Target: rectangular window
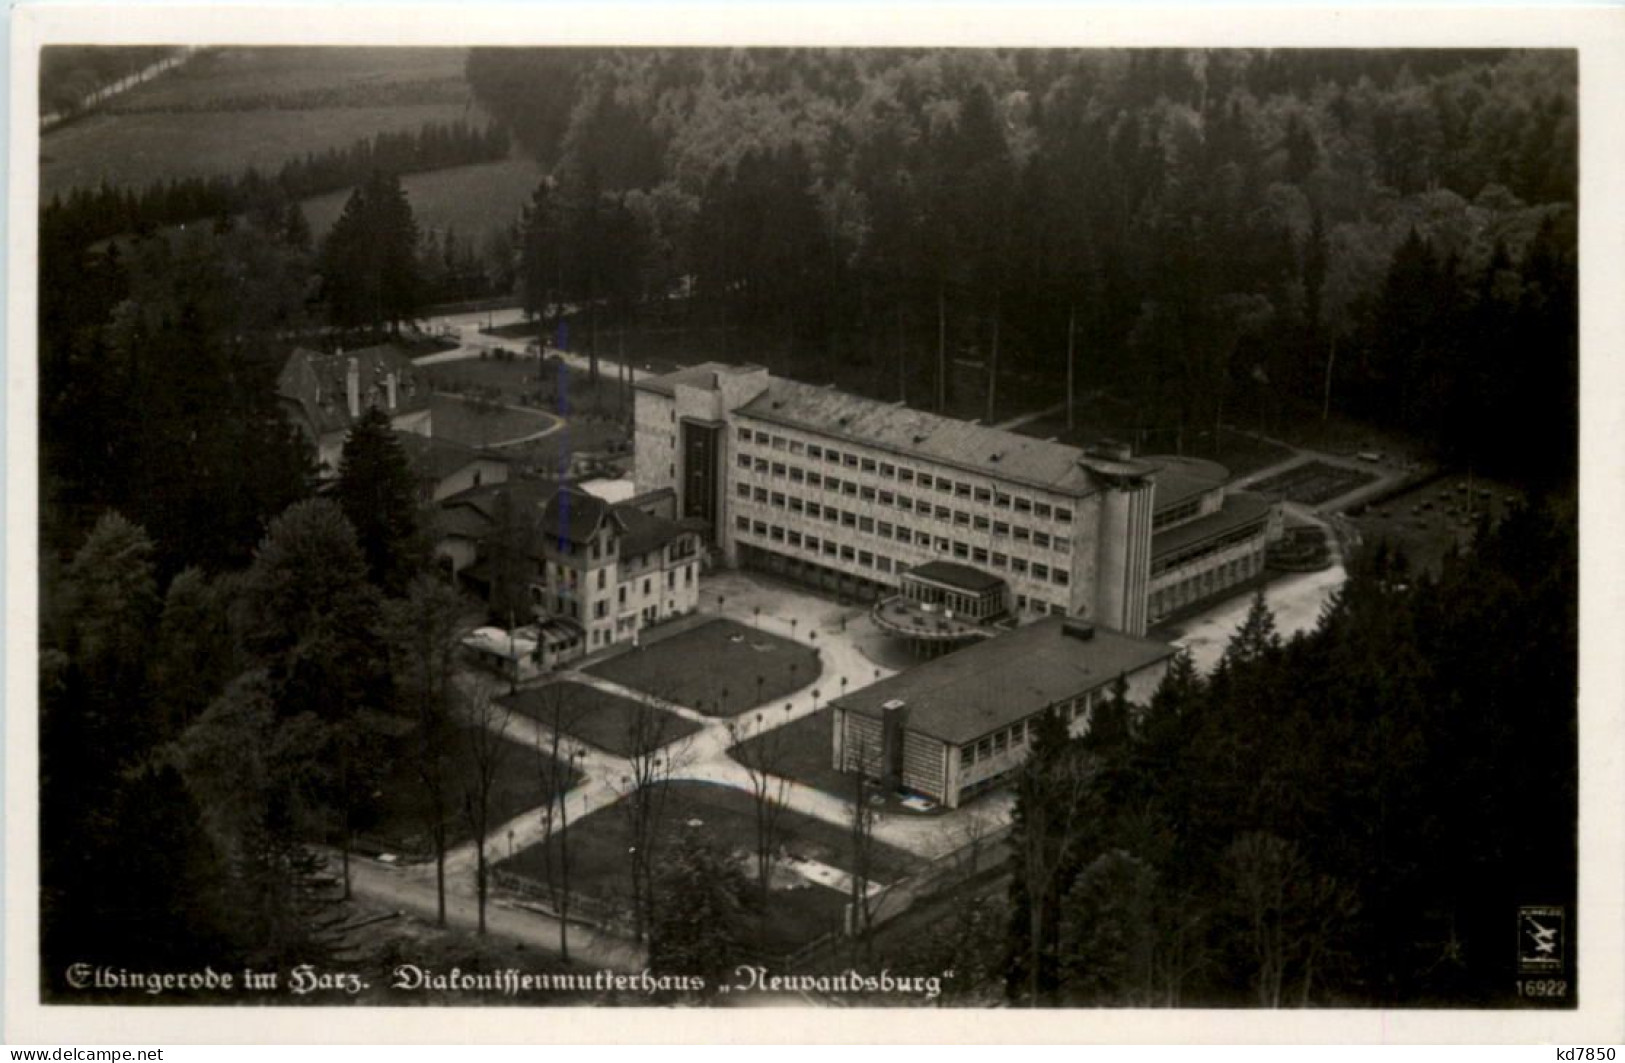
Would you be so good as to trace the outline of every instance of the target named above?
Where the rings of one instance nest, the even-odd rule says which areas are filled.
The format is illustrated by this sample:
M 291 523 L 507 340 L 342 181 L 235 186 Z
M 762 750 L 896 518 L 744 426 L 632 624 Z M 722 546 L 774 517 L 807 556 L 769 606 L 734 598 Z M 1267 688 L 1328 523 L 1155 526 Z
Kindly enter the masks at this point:
M 990 558 L 988 552 L 985 548 L 977 547 L 972 547 L 972 560 L 977 563 L 982 564 L 986 564 Z
M 809 444 L 807 448 L 807 456 L 812 459 L 820 459 L 822 456 L 822 447 L 818 445 Z
M 784 508 L 786 504 L 786 496 L 781 492 L 776 491 L 771 493 L 770 499 L 772 505 L 778 508 Z
M 1035 531 L 1033 535 L 1033 542 L 1036 547 L 1044 549 L 1049 549 L 1051 544 L 1051 538 L 1047 533 L 1039 531 Z
M 875 523 L 873 519 L 868 517 L 860 517 L 858 521 L 859 531 L 868 534 L 873 534 L 875 529 Z
M 758 536 L 766 536 L 766 524 L 762 521 L 753 521 L 752 527 L 753 533 Z
M 1018 557 L 1012 559 L 1012 570 L 1018 574 L 1025 575 L 1028 570 L 1028 563 L 1023 559 Z
M 790 497 L 788 500 L 788 508 L 793 513 L 804 513 L 804 502 L 798 497 Z
M 823 515 L 825 520 L 831 523 L 839 523 L 841 514 L 839 510 L 831 506 L 825 506 L 823 509 Z
M 1014 529 L 1014 537 L 1017 542 L 1029 542 L 1031 539 L 1031 531 L 1026 527 L 1017 525 Z
M 789 445 L 790 454 L 798 455 L 803 454 L 806 448 L 803 442 L 798 440 L 790 440 Z
M 991 737 L 987 737 L 979 740 L 976 745 L 976 754 L 979 759 L 985 759 L 991 755 L 992 747 Z
M 966 527 L 970 526 L 970 514 L 964 511 L 956 510 L 954 513 L 954 525 L 961 527 Z
M 1001 492 L 995 491 L 994 502 L 995 506 L 1001 508 L 1009 509 L 1012 504 L 1012 496 Z
M 935 537 L 935 548 L 937 552 L 947 554 L 950 549 L 950 541 L 945 537 Z
M 652 590 L 652 579 L 646 578 L 643 585 L 643 592 L 645 596 L 649 595 Z M 757 533 L 760 534 L 760 525 L 758 522 L 757 529 Z
M 871 458 L 863 458 L 861 462 L 861 471 L 869 473 L 875 473 L 878 469 L 878 465 L 877 461 Z
M 905 467 L 901 467 L 898 471 L 898 478 L 901 483 L 913 483 L 915 480 L 915 474 L 912 469 Z
M 740 498 L 749 499 L 751 492 L 750 486 L 743 482 L 736 484 L 736 493 Z
M 879 570 L 886 573 L 890 573 L 893 568 L 893 562 L 889 557 L 883 556 L 877 556 L 876 560 L 876 564 Z
M 888 539 L 893 537 L 893 525 L 885 521 L 881 521 L 877 523 L 877 531 L 880 536 Z
M 739 467 L 746 470 L 750 469 L 752 464 L 751 457 L 745 453 L 739 453 L 737 460 Z
M 809 487 L 818 488 L 822 486 L 822 479 L 821 474 L 809 471 L 806 475 L 806 481 Z
M 912 542 L 912 533 L 910 529 L 902 526 L 897 526 L 895 534 L 895 538 L 899 543 L 908 544 Z
M 969 555 L 969 549 L 968 545 L 962 542 L 955 541 L 953 544 L 953 556 L 958 559 L 967 559 Z
M 952 521 L 952 512 L 949 507 L 939 505 L 935 507 L 935 519 L 946 523 Z
M 1023 497 L 1017 497 L 1015 500 L 1015 510 L 1017 513 L 1030 514 L 1032 511 L 1032 503 L 1030 499 Z
M 843 495 L 850 497 L 856 497 L 858 492 L 858 485 L 853 481 L 843 481 L 841 490 Z
M 811 551 L 816 552 L 820 545 L 820 540 L 815 536 L 811 535 L 807 535 L 804 540 L 806 548 Z
M 879 466 L 880 475 L 887 478 L 891 478 L 895 476 L 896 470 L 892 464 L 882 462 Z
M 921 472 L 918 477 L 919 486 L 929 489 L 933 484 L 933 477 L 930 473 Z
M 1056 551 L 1063 554 L 1069 554 L 1071 551 L 1071 542 L 1069 538 L 1059 535 L 1054 538 L 1053 545 Z
M 1072 519 L 1072 512 L 1069 508 L 1057 507 L 1054 512 L 1055 518 L 1058 522 L 1066 524 L 1071 523 Z
M 801 533 L 790 529 L 787 534 L 787 539 L 790 546 L 797 547 L 801 546 L 802 542 L 802 538 Z
M 906 495 L 899 495 L 897 498 L 897 507 L 906 512 L 912 512 L 914 508 L 914 502 L 912 498 Z
M 768 493 L 766 488 L 758 487 L 753 490 L 753 500 L 759 503 L 766 503 L 768 499 Z
M 855 560 L 855 547 L 842 545 L 840 549 L 840 555 L 842 560 L 849 561 Z
M 774 462 L 771 467 L 771 474 L 776 477 L 785 477 L 787 474 L 787 468 L 785 464 L 781 462 Z
M 748 518 L 741 516 L 736 516 L 736 529 L 740 531 L 748 531 L 750 526 Z
M 996 552 L 991 553 L 991 561 L 994 567 L 999 568 L 1004 568 L 1008 567 L 1009 560 L 1006 554 Z
M 954 493 L 956 497 L 963 498 L 971 498 L 973 493 L 971 484 L 964 482 L 955 482 L 954 487 Z
M 986 517 L 979 514 L 974 516 L 973 521 L 973 525 L 976 530 L 985 532 L 989 530 L 990 526 L 990 520 Z
M 840 464 L 842 459 L 842 453 L 833 449 L 826 449 L 824 457 L 827 463 Z
M 856 515 L 849 511 L 841 511 L 840 518 L 840 523 L 845 527 L 856 527 Z
M 974 491 L 974 497 L 976 502 L 985 504 L 990 503 L 992 498 L 992 493 L 989 488 L 981 487 L 976 487 Z
M 857 468 L 859 465 L 859 460 L 857 455 L 853 453 L 842 453 L 842 465 L 849 468 Z
M 959 748 L 959 762 L 962 769 L 967 768 L 973 765 L 975 756 L 973 745 L 967 745 Z
M 825 540 L 822 544 L 822 551 L 825 556 L 835 556 L 837 553 L 837 547 L 836 543 L 830 540 Z
M 880 490 L 878 497 L 880 504 L 889 506 L 894 504 L 896 499 L 893 492 L 886 490 Z
M 1004 753 L 1007 748 L 1007 731 L 1002 730 L 993 735 L 993 744 L 992 748 L 994 756 Z
M 995 521 L 993 524 L 993 533 L 997 536 L 1009 536 L 1011 531 L 1009 523 L 1001 521 Z
M 841 489 L 842 482 L 839 478 L 832 476 L 826 476 L 824 483 L 825 490 L 838 493 Z
M 772 449 L 780 451 L 786 450 L 787 445 L 787 441 L 784 437 L 774 436 L 772 439 Z
M 872 553 L 868 551 L 859 551 L 858 558 L 860 565 L 867 567 L 873 567 L 874 557 Z
M 770 467 L 769 461 L 765 458 L 755 458 L 753 465 L 753 471 L 760 473 L 767 473 Z
M 944 477 L 938 476 L 935 482 L 936 490 L 942 493 L 951 494 L 954 492 L 954 482 Z
M 1066 586 L 1069 582 L 1069 574 L 1067 570 L 1057 566 L 1053 571 L 1053 581 L 1058 585 Z
M 1052 508 L 1048 503 L 1040 502 L 1036 502 L 1034 508 L 1034 513 L 1036 517 L 1043 519 L 1049 519 L 1052 515 Z
M 1047 565 L 1039 563 L 1032 564 L 1032 574 L 1035 579 L 1043 580 L 1047 580 L 1049 576 L 1049 569 Z
M 875 488 L 865 486 L 860 489 L 859 496 L 862 501 L 869 502 L 875 502 L 877 497 L 877 492 Z
M 792 483 L 803 483 L 805 480 L 805 474 L 803 469 L 798 466 L 792 466 L 789 470 L 789 477 Z
M 776 525 L 772 525 L 770 529 L 770 538 L 776 542 L 785 542 L 785 530 L 780 526 Z

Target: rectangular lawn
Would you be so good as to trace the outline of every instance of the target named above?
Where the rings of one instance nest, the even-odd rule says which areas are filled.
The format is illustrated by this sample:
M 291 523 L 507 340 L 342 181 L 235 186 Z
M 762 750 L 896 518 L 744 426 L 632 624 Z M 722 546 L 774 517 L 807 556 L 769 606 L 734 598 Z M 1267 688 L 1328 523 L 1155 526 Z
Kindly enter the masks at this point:
M 617 756 L 627 757 L 661 747 L 700 730 L 699 724 L 661 709 L 599 690 L 581 683 L 559 681 L 540 688 L 527 689 L 514 696 L 512 703 L 517 711 L 551 728 L 557 720 L 560 731 Z
M 749 767 L 765 769 L 771 774 L 783 777 L 849 801 L 855 794 L 854 776 L 837 771 L 833 765 L 833 733 L 832 710 L 827 707 L 732 747 L 728 752 L 734 760 Z M 898 794 L 886 793 L 886 814 L 914 817 L 940 815 L 947 810 L 940 807 L 926 813 L 903 805 Z
M 754 797 L 748 792 L 710 783 L 677 781 L 665 784 L 658 834 L 660 849 L 682 844 L 689 831 L 723 850 L 737 853 L 741 866 L 753 869 L 756 834 Z M 633 835 L 620 805 L 598 811 L 570 827 L 569 840 L 571 888 L 605 901 L 625 903 L 630 896 L 629 850 Z M 792 950 L 842 925 L 846 894 L 817 884 L 773 890 L 767 915 L 767 948 L 780 952 Z M 779 821 L 780 845 L 787 854 L 847 870 L 853 866 L 848 829 L 785 809 Z M 890 884 L 919 869 L 919 861 L 909 854 L 877 841 L 872 843 L 873 880 Z M 537 845 L 500 864 L 503 869 L 541 883 L 545 881 L 543 846 Z M 560 858 L 557 836 L 549 840 L 552 860 Z M 662 861 L 657 848 L 656 867 Z
M 360 834 L 392 852 L 421 857 L 432 855 L 432 840 L 429 829 L 432 801 L 418 771 L 413 735 L 394 741 L 386 773 L 376 786 L 374 806 L 358 825 Z M 538 751 L 518 742 L 504 741 L 491 796 L 490 823 L 494 826 L 542 803 L 550 785 L 573 787 L 580 777 L 569 768 L 548 758 L 540 764 Z M 445 804 L 447 812 L 448 848 L 473 837 L 464 810 L 464 793 L 473 786 L 476 773 L 472 745 L 473 728 L 457 730 L 445 782 Z
M 588 672 L 713 716 L 736 716 L 761 704 L 769 704 L 815 681 L 820 671 L 818 651 L 800 643 L 725 619 L 716 619 L 671 637 L 629 651 L 588 668 Z

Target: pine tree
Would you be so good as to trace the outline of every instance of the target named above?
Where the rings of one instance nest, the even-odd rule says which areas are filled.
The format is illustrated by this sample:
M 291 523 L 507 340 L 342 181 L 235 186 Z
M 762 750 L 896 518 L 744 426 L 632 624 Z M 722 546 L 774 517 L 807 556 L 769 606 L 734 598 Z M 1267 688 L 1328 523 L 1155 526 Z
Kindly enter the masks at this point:
M 402 595 L 414 576 L 428 565 L 427 549 L 420 522 L 417 488 L 405 453 L 397 439 L 386 413 L 371 406 L 353 426 L 344 444 L 335 496 L 354 529 L 367 564 L 369 578 L 387 597 Z

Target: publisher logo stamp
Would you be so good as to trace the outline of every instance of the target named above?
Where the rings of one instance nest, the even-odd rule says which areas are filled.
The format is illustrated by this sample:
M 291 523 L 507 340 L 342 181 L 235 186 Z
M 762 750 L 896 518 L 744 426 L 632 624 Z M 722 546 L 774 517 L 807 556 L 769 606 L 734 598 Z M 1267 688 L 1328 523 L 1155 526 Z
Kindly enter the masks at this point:
M 1545 906 L 1521 906 L 1518 913 L 1518 960 L 1520 971 L 1526 973 L 1559 971 L 1563 968 L 1565 941 L 1565 915 L 1563 907 Z

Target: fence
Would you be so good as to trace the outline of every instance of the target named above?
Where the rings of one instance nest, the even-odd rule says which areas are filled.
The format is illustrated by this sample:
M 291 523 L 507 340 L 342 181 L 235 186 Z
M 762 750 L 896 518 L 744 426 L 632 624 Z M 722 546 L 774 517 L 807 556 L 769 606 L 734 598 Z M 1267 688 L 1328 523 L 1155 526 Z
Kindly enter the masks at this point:
M 999 866 L 1010 858 L 1008 838 L 1011 828 L 1006 825 L 970 841 L 957 849 L 934 859 L 919 873 L 893 883 L 868 903 L 868 927 L 872 929 L 906 912 L 916 901 L 936 895 L 981 872 Z M 845 928 L 848 935 L 857 934 L 859 913 L 849 901 L 845 911 Z

